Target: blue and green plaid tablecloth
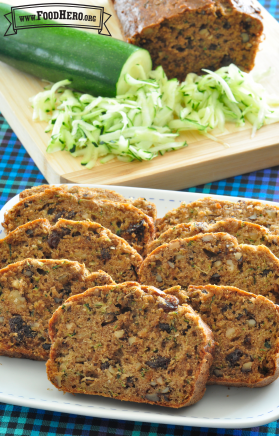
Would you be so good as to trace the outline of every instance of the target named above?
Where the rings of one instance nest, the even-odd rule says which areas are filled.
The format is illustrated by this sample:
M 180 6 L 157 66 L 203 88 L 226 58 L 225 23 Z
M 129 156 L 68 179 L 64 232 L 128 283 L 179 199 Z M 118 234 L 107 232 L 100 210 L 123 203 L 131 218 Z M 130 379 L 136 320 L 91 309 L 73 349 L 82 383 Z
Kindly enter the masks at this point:
M 27 408 L 0 403 L 0 435 L 10 436 L 14 435 L 35 436 L 53 435 L 102 436 L 106 435 L 129 436 L 155 436 L 159 435 L 180 436 L 184 435 L 195 436 L 212 436 L 223 435 L 246 436 L 257 436 L 279 434 L 279 421 L 264 426 L 240 430 L 226 429 L 214 429 L 143 423 L 139 422 L 121 421 L 87 417 Z M 24 189 L 47 182 L 1 114 L 0 116 L 0 208 L 4 205 L 6 201 Z M 249 197 L 257 199 L 279 201 L 279 166 L 270 168 L 194 187 L 187 189 L 191 192 L 201 192 L 207 194 L 216 194 Z M 279 0 L 261 0 L 261 4 L 279 21 Z

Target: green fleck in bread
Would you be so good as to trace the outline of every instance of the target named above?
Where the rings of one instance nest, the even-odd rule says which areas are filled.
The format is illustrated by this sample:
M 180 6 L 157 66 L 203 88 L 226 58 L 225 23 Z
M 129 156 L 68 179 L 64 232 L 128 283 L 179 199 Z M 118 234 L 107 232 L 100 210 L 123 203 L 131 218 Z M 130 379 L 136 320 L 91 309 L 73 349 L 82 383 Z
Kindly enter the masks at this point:
M 264 204 L 258 201 L 248 200 L 239 200 L 238 202 L 234 202 L 216 199 L 209 197 L 204 198 L 188 204 L 183 203 L 176 209 L 170 211 L 161 219 L 157 220 L 156 225 L 157 237 L 171 227 L 173 227 L 180 223 L 199 222 L 206 222 L 210 224 L 229 218 L 233 218 L 254 223 L 268 228 L 271 232 L 276 234 L 279 233 L 279 207 L 271 204 Z
M 45 219 L 39 219 L 19 227 L 8 235 L 8 236 L 0 241 L 0 267 L 4 267 L 9 264 L 22 260 L 28 257 L 39 258 L 67 259 L 84 263 L 90 273 L 101 269 L 110 274 L 116 282 L 122 282 L 126 280 L 137 280 L 137 273 L 142 261 L 141 256 L 123 239 L 117 236 L 97 223 L 86 221 L 80 222 L 61 219 L 53 226 Z
M 26 259 L 26 260 L 12 264 L 0 271 L 0 354 L 12 357 L 20 357 L 38 360 L 48 360 L 50 345 L 48 333 L 48 322 L 53 313 L 69 296 L 81 293 L 93 283 L 101 285 L 113 283 L 112 279 L 102 271 L 89 275 L 85 267 L 77 262 L 71 262 L 67 260 L 45 260 Z
M 165 294 L 157 289 L 146 286 L 142 287 L 136 282 L 127 282 L 120 285 L 112 286 L 95 287 L 78 296 L 70 297 L 64 305 L 57 310 L 51 319 L 49 332 L 52 342 L 50 357 L 47 363 L 47 374 L 50 381 L 59 389 L 65 392 L 99 395 L 127 401 L 133 401 L 177 408 L 195 403 L 203 396 L 214 349 L 212 333 L 190 306 L 180 306 L 176 297 Z
M 265 296 L 275 302 L 279 302 L 279 261 L 266 246 L 238 245 L 236 238 L 226 233 L 208 233 L 197 235 L 191 238 L 174 240 L 155 249 L 143 262 L 140 268 L 139 276 L 141 283 L 155 286 L 166 289 L 179 284 L 184 290 L 190 285 L 202 285 L 211 284 L 229 286 L 234 286 L 252 293 Z

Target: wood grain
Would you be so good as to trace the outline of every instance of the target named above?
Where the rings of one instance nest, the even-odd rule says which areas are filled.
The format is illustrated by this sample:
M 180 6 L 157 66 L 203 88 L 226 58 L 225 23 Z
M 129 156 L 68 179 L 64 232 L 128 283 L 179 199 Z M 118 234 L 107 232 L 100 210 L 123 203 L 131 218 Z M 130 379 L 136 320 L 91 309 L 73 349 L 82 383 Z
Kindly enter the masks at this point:
M 167 189 L 179 189 L 279 164 L 278 146 L 279 142 L 279 123 L 267 126 L 258 131 L 255 137 L 251 139 L 251 125 L 238 130 L 233 124 L 227 123 L 222 139 L 229 144 L 229 148 L 210 140 L 195 132 L 180 135 L 182 139 L 186 139 L 189 146 L 179 151 L 168 153 L 149 162 L 141 162 L 123 163 L 116 160 L 104 165 L 100 164 L 91 170 L 86 169 L 80 165 L 80 160 L 73 158 L 68 152 L 59 152 L 52 154 L 46 154 L 46 147 L 49 140 L 49 134 L 44 133 L 46 123 L 32 121 L 32 109 L 28 99 L 43 89 L 43 82 L 29 75 L 20 72 L 0 62 L 0 109 L 10 125 L 49 183 L 59 183 L 63 182 L 109 184 Z M 264 16 L 265 32 L 266 37 L 257 56 L 255 71 L 262 71 L 272 67 L 270 76 L 263 83 L 270 93 L 278 94 L 279 86 L 279 24 L 268 12 L 261 7 Z M 109 0 L 91 0 L 86 3 L 105 6 L 105 11 L 113 15 L 108 22 L 108 27 L 114 38 L 122 39 L 119 24 Z M 11 5 L 16 6 L 21 2 L 10 0 Z M 81 0 L 74 3 L 85 3 Z

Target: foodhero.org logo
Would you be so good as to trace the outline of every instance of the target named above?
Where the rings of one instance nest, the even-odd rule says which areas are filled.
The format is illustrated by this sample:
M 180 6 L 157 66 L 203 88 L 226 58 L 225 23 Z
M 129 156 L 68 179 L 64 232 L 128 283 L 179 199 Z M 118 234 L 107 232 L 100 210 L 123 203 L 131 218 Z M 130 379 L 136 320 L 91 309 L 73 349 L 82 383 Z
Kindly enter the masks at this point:
M 60 3 L 47 4 L 27 5 L 23 6 L 11 7 L 11 12 L 4 15 L 9 22 L 11 24 L 5 33 L 5 36 L 15 35 L 20 29 L 22 29 L 45 27 L 72 27 L 96 29 L 99 34 L 111 36 L 106 24 L 111 15 L 105 12 L 103 7 Z M 51 21 L 53 20 L 60 20 L 58 21 Z
M 65 10 L 55 11 L 37 11 L 37 16 L 33 15 L 26 16 L 28 15 L 19 16 L 20 21 L 23 22 L 36 21 L 40 21 L 41 19 L 46 20 L 58 19 L 62 20 L 66 20 L 87 21 L 92 21 L 96 23 L 97 19 L 96 15 L 91 15 L 85 14 L 82 12 L 71 11 L 67 11 L 64 9 Z

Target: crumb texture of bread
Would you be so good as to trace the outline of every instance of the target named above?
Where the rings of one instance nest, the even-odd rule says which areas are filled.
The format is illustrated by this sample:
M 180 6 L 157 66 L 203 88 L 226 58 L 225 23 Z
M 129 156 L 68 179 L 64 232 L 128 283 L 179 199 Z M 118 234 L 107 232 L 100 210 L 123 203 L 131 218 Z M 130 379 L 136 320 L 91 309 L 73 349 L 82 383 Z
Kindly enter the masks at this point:
M 80 295 L 69 298 L 64 305 L 57 310 L 51 319 L 49 326 L 49 332 L 52 342 L 50 357 L 47 363 L 47 374 L 49 379 L 56 387 L 64 392 L 79 393 L 104 396 L 121 400 L 139 402 L 176 408 L 192 404 L 202 398 L 208 378 L 214 344 L 212 332 L 191 307 L 178 305 L 178 300 L 175 296 L 167 295 L 158 289 L 133 282 L 127 282 L 114 286 L 95 287 Z
M 51 344 L 48 334 L 48 322 L 53 313 L 68 297 L 82 292 L 94 283 L 100 285 L 113 283 L 112 279 L 102 271 L 97 272 L 89 275 L 85 267 L 77 262 L 71 262 L 67 260 L 36 259 L 26 259 L 26 260 L 12 264 L 0 271 L 0 354 L 12 357 L 20 357 L 38 360 L 47 360 Z
M 204 222 L 198 222 L 182 223 L 170 228 L 163 233 L 155 240 L 148 244 L 146 251 L 146 254 L 148 254 L 158 247 L 175 239 L 182 239 L 194 236 L 194 235 L 202 233 L 212 233 L 223 232 L 228 233 L 237 239 L 239 244 L 258 245 L 264 245 L 268 247 L 276 257 L 279 257 L 279 235 L 275 235 L 269 231 L 266 227 L 250 222 L 243 221 L 232 218 L 228 218 L 228 219 L 211 224 Z
M 141 283 L 166 289 L 179 284 L 184 290 L 190 285 L 204 285 L 209 284 L 229 286 L 233 286 L 255 294 L 260 294 L 277 303 L 279 302 L 279 260 L 267 247 L 238 244 L 236 238 L 226 233 L 207 233 L 197 235 L 191 238 L 177 239 L 159 247 L 146 257 L 140 268 L 139 277 Z
M 207 197 L 188 204 L 183 203 L 177 208 L 170 211 L 162 218 L 157 220 L 156 224 L 157 238 L 162 233 L 180 223 L 203 222 L 211 224 L 228 218 L 232 218 L 257 224 L 268 228 L 271 233 L 279 234 L 279 207 L 271 204 L 263 204 L 262 202 L 250 200 L 239 200 L 238 202 L 234 202 L 216 199 L 212 197 Z
M 200 315 L 205 323 L 212 329 L 217 345 L 215 349 L 214 357 L 210 372 L 209 384 L 219 384 L 231 386 L 263 387 L 273 382 L 279 376 L 279 339 L 278 335 L 279 325 L 279 307 L 264 297 L 248 293 L 233 287 L 207 285 L 205 286 L 190 286 L 186 292 L 189 298 L 188 302 Z
M 202 69 L 207 68 L 214 70 L 234 63 L 242 70 L 249 71 L 254 67 L 255 59 L 263 34 L 263 20 L 259 8 L 250 0 L 237 1 L 233 0 L 216 1 L 208 0 L 180 0 L 176 1 L 168 0 L 158 2 L 157 0 L 114 0 L 114 7 L 123 29 L 123 34 L 128 42 L 146 49 L 150 52 L 153 63 L 153 68 L 162 65 L 169 79 L 176 78 L 181 81 L 185 80 L 186 74 L 191 73 L 203 74 Z
M 76 195 L 65 192 L 59 188 L 51 188 L 27 198 L 23 199 L 7 212 L 6 211 L 3 226 L 8 233 L 22 225 L 39 218 L 46 218 L 51 224 L 55 224 L 60 218 L 69 219 L 75 221 L 83 221 L 87 220 L 98 223 L 107 228 L 113 233 L 123 238 L 140 253 L 144 252 L 145 247 L 150 241 L 154 239 L 155 231 L 154 223 L 152 219 L 137 208 L 130 204 L 126 203 L 79 198 Z
M 141 257 L 136 250 L 131 247 L 125 240 L 117 236 L 97 223 L 85 221 L 81 222 L 61 219 L 53 226 L 45 219 L 39 219 L 19 227 L 8 235 L 8 236 L 0 241 L 0 267 L 2 268 L 10 264 L 24 259 L 28 257 L 37 258 L 67 259 L 84 263 L 87 269 L 91 272 L 95 272 L 100 269 L 105 271 L 117 282 L 121 282 L 129 280 L 137 280 L 137 274 L 142 261 Z
M 59 189 L 65 192 L 75 195 L 77 198 L 92 199 L 117 202 L 124 203 L 130 203 L 142 211 L 149 216 L 155 221 L 157 217 L 157 210 L 155 204 L 143 198 L 139 198 L 134 200 L 128 199 L 114 191 L 106 189 L 100 188 L 94 188 L 78 186 L 61 185 L 58 187 L 51 185 L 39 185 L 25 190 L 21 192 L 19 196 L 20 200 L 45 191 L 45 190 L 54 188 L 55 189 Z

